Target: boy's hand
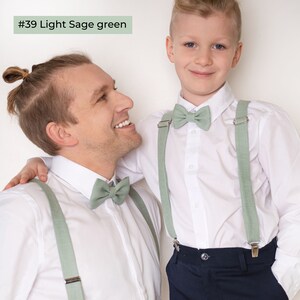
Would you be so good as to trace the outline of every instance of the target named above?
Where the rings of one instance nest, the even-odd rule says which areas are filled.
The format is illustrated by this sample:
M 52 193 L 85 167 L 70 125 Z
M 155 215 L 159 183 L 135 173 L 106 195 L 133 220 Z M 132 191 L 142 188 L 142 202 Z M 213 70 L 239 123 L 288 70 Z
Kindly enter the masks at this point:
M 45 182 L 47 181 L 47 177 L 48 169 L 47 167 L 41 158 L 35 157 L 37 158 L 32 158 L 28 160 L 26 165 L 23 168 L 16 176 L 11 179 L 9 183 L 5 186 L 4 190 L 8 189 L 20 183 L 22 184 L 26 183 L 32 179 L 37 176 L 41 181 Z

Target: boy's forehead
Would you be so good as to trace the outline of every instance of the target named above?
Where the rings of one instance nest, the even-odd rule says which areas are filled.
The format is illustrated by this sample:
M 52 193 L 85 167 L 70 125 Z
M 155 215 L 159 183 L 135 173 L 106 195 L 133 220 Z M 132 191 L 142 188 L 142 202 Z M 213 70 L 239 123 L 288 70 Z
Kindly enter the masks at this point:
M 206 17 L 196 14 L 181 12 L 177 12 L 173 17 L 172 25 L 171 30 L 171 35 L 175 35 L 177 34 L 184 35 L 188 35 L 192 33 L 199 34 L 204 31 L 208 34 L 217 33 L 229 35 L 237 35 L 237 30 L 236 25 L 233 19 L 226 14 L 222 12 L 214 12 Z

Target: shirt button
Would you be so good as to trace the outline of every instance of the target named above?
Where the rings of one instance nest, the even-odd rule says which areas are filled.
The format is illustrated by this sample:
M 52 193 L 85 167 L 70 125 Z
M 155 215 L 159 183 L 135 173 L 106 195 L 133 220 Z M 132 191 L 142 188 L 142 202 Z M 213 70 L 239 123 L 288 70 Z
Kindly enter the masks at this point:
M 201 255 L 201 259 L 204 261 L 208 260 L 209 259 L 209 255 L 206 253 L 202 253 Z

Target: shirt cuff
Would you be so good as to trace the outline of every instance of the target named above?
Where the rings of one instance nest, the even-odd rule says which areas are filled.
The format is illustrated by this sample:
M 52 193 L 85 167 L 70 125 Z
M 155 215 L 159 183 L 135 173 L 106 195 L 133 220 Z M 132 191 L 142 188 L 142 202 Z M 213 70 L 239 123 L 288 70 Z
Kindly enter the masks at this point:
M 284 253 L 278 248 L 277 248 L 274 265 L 273 263 L 272 267 L 272 271 L 275 277 L 279 283 L 285 291 L 289 299 L 293 299 L 296 295 L 300 289 L 300 257 L 295 257 L 289 256 Z

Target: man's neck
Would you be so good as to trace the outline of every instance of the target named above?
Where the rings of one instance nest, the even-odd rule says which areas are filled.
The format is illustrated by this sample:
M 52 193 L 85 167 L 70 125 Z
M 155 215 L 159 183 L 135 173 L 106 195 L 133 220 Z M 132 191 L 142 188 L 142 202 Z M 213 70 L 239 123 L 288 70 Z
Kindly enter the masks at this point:
M 111 161 L 113 160 L 108 161 L 107 159 L 102 159 L 98 157 L 94 157 L 90 155 L 76 155 L 68 153 L 60 153 L 60 155 L 94 172 L 109 180 L 114 176 L 116 170 L 117 162 L 118 161 Z

